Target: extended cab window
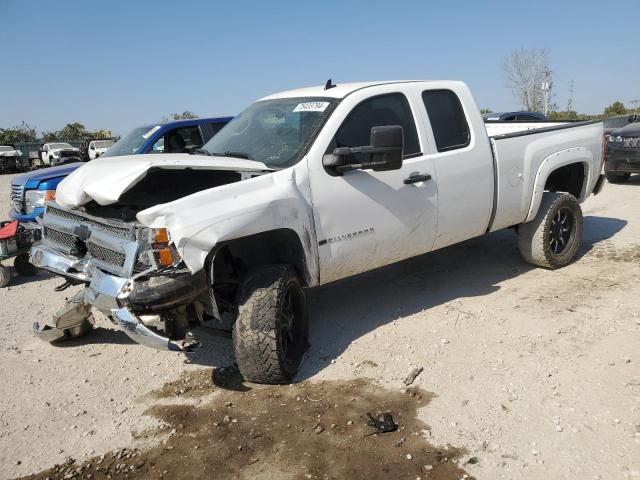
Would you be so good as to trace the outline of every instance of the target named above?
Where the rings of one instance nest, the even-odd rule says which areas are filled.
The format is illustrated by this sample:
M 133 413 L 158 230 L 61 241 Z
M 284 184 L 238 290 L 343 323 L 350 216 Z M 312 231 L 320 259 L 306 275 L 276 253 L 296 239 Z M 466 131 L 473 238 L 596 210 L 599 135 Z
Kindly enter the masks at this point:
M 366 146 L 370 144 L 371 128 L 377 126 L 386 126 L 399 125 L 403 127 L 404 137 L 404 156 L 419 153 L 420 149 L 415 124 L 409 103 L 404 95 L 400 93 L 393 93 L 370 98 L 360 103 L 354 108 L 338 130 L 334 138 L 333 147 L 355 147 Z
M 463 110 L 459 99 L 455 93 L 449 90 L 429 90 L 422 93 L 423 100 L 429 119 L 435 139 L 438 152 L 442 152 L 465 147 L 470 143 L 470 130 Z
M 203 143 L 201 135 L 197 126 L 189 126 L 187 127 L 183 127 L 172 130 L 159 139 L 153 146 L 153 153 L 188 153 L 196 149 L 201 147 Z

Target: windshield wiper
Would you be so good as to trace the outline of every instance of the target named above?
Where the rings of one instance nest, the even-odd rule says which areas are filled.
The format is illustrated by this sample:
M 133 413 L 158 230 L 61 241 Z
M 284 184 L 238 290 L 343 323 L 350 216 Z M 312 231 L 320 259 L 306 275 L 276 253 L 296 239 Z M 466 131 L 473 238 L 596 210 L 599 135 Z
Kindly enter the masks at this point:
M 236 151 L 226 151 L 222 153 L 217 152 L 211 153 L 211 155 L 216 156 L 228 157 L 232 157 L 244 159 L 253 160 L 253 159 L 248 153 Z
M 206 150 L 201 148 L 200 148 L 191 152 L 191 154 L 194 154 L 211 156 L 212 154 Z

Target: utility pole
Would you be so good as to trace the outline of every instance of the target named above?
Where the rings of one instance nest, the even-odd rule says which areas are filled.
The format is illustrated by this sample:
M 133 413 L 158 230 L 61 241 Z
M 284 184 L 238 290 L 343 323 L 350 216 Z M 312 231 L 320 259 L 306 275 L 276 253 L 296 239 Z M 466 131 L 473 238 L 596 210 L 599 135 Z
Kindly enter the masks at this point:
M 572 79 L 569 83 L 569 94 L 567 106 L 567 111 L 572 113 L 573 109 L 573 98 L 574 86 L 574 82 Z
M 544 112 L 543 112 L 545 116 L 548 115 L 549 99 L 550 84 L 549 80 L 551 72 L 547 69 L 544 73 L 545 78 L 542 84 L 541 89 L 543 91 L 544 95 Z

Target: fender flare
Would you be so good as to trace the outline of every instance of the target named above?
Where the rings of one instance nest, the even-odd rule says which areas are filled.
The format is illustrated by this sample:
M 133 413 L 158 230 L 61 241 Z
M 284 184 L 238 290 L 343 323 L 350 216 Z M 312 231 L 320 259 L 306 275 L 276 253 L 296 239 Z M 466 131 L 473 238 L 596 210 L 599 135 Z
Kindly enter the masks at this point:
M 541 203 L 545 185 L 550 175 L 556 170 L 567 165 L 578 163 L 583 165 L 585 175 L 581 193 L 577 201 L 582 202 L 587 196 L 589 191 L 589 187 L 592 183 L 592 173 L 589 165 L 594 162 L 594 157 L 589 149 L 584 147 L 574 147 L 556 152 L 548 156 L 543 160 L 536 173 L 532 197 L 527 215 L 523 223 L 533 220 L 537 214 Z

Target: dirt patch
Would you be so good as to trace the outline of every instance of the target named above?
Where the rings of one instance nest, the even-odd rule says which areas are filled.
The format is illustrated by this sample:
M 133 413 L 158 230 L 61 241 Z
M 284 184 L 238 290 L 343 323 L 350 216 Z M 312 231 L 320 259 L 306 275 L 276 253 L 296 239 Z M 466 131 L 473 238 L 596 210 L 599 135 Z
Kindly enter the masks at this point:
M 451 479 L 470 478 L 457 463 L 465 451 L 448 446 L 434 447 L 424 440 L 430 436 L 430 428 L 417 418 L 417 410 L 429 403 L 433 395 L 419 389 L 390 390 L 377 386 L 367 379 L 348 381 L 305 382 L 289 386 L 243 385 L 235 369 L 224 369 L 216 375 L 207 370 L 192 372 L 154 392 L 158 401 L 179 396 L 194 398 L 214 393 L 213 400 L 195 405 L 157 404 L 146 411 L 166 424 L 149 435 L 163 438 L 157 446 L 147 450 L 118 450 L 80 464 L 71 460 L 27 479 L 113 478 L 207 478 L 332 479 L 355 478 L 378 479 Z M 384 412 L 391 412 L 398 430 L 380 435 L 368 424 L 367 412 L 380 418 Z

